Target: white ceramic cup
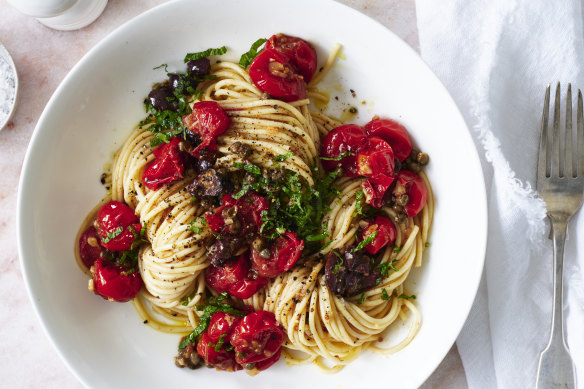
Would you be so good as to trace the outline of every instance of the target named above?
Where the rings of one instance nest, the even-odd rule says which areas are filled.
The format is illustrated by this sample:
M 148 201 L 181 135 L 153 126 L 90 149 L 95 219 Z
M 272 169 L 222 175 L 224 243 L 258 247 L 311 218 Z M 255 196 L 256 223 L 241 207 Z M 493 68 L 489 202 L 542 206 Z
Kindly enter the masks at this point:
M 59 30 L 74 30 L 82 28 L 90 24 L 100 16 L 107 4 L 107 0 L 8 0 L 8 3 L 26 15 L 34 17 L 48 27 Z

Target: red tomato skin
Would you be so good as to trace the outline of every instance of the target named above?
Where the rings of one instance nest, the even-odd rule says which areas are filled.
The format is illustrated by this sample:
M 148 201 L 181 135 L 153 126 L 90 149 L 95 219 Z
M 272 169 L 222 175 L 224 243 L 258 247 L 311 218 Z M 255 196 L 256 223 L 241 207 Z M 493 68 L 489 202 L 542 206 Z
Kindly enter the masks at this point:
M 96 225 L 97 232 L 101 240 L 101 245 L 111 251 L 125 251 L 130 250 L 136 234 L 140 233 L 142 227 L 137 217 L 132 209 L 124 203 L 117 201 L 110 201 L 102 206 L 99 210 L 96 217 L 97 227 Z M 123 231 L 114 238 L 104 242 L 110 233 L 114 233 L 119 227 L 123 227 Z
M 302 76 L 298 74 L 295 68 L 288 58 L 275 49 L 266 48 L 255 58 L 249 68 L 249 74 L 251 79 L 258 89 L 269 94 L 274 97 L 289 102 L 306 98 L 306 85 Z
M 230 338 L 230 342 L 234 349 L 237 362 L 242 365 L 256 363 L 267 360 L 277 353 L 280 349 L 284 339 L 284 334 L 277 322 L 273 313 L 265 311 L 257 311 L 249 314 L 239 321 L 232 333 Z
M 94 226 L 90 226 L 88 229 L 83 232 L 79 239 L 79 254 L 82 261 L 85 266 L 89 269 L 100 256 L 101 256 L 103 249 L 100 244 L 100 239 L 97 231 Z
M 414 172 L 407 170 L 401 170 L 397 176 L 398 182 L 404 186 L 405 186 L 409 200 L 404 209 L 408 217 L 414 217 L 421 211 L 427 202 L 428 192 L 425 184 L 422 178 Z
M 184 168 L 184 159 L 182 153 L 179 148 L 180 138 L 174 137 L 169 143 L 165 143 L 157 147 L 153 152 L 156 158 L 147 165 L 143 174 L 142 180 L 147 189 L 156 190 L 165 185 L 183 178 Z
M 245 235 L 252 230 L 259 231 L 263 222 L 261 216 L 262 211 L 269 209 L 269 203 L 267 199 L 253 192 L 248 192 L 243 196 L 236 200 L 230 194 L 224 195 L 222 202 L 222 206 L 216 208 L 211 212 L 205 213 L 205 218 L 209 227 L 213 232 L 218 233 L 222 232 L 225 225 L 224 221 L 221 215 L 222 211 L 226 208 L 236 206 L 238 207 L 237 216 L 236 216 L 243 227 L 242 234 Z
M 370 177 L 374 177 L 380 175 L 384 175 L 390 177 L 394 175 L 395 163 L 393 150 L 387 142 L 380 138 L 376 137 L 373 137 L 368 139 L 367 143 L 362 148 L 357 155 L 357 170 L 359 175 Z
M 338 158 L 342 153 L 349 152 L 356 154 L 367 142 L 367 135 L 361 127 L 353 124 L 348 124 L 337 127 L 327 134 L 323 140 L 321 145 L 320 156 L 327 158 Z M 345 172 L 345 176 L 354 177 L 358 175 L 357 169 L 356 156 L 352 155 L 344 158 L 338 161 L 326 160 L 321 160 L 324 169 L 329 172 L 335 170 L 340 163 Z
M 282 273 L 291 269 L 298 260 L 304 247 L 304 241 L 299 241 L 295 233 L 291 232 L 285 232 L 284 234 L 276 238 L 274 242 L 270 248 L 271 254 L 270 258 L 263 258 L 257 250 L 251 247 L 251 255 L 252 267 L 260 276 L 268 278 L 273 278 Z
M 390 119 L 374 119 L 368 123 L 363 127 L 369 136 L 374 136 L 382 138 L 390 144 L 393 150 L 396 159 L 397 159 L 401 162 L 407 158 L 411 152 L 412 148 L 410 136 L 404 126 Z
M 270 37 L 265 46 L 266 48 L 275 50 L 287 57 L 303 77 L 304 81 L 307 83 L 311 80 L 316 70 L 317 64 L 317 55 L 315 50 L 310 43 L 300 38 L 286 35 L 280 33 Z
M 142 286 L 142 280 L 138 271 L 130 274 L 125 273 L 124 269 L 100 257 L 93 265 L 93 289 L 95 294 L 99 295 L 105 299 L 112 300 L 119 302 L 126 302 L 134 298 L 138 293 Z
M 205 272 L 205 279 L 208 286 L 216 291 L 220 293 L 225 292 L 235 297 L 243 299 L 251 297 L 261 288 L 267 284 L 268 280 L 262 277 L 256 277 L 252 278 L 250 275 L 250 263 L 247 254 L 242 254 L 236 258 L 233 262 L 229 263 L 224 267 L 217 267 L 212 265 L 207 268 Z
M 215 351 L 214 345 L 210 345 L 209 342 L 213 343 L 206 331 L 198 341 L 197 346 L 197 352 L 205 361 L 208 366 L 212 366 L 219 370 L 232 371 L 242 370 L 242 367 L 235 361 L 234 352 L 232 351 L 227 351 L 222 347 L 219 351 Z
M 231 124 L 231 119 L 219 104 L 214 101 L 201 101 L 194 104 L 190 114 L 183 116 L 182 120 L 184 125 L 190 130 L 196 134 L 200 135 L 202 142 L 190 154 L 197 158 L 201 158 L 201 149 L 206 148 L 212 150 L 216 150 L 216 138 L 227 130 Z
M 222 335 L 225 335 L 224 342 L 228 342 L 230 335 L 234 328 L 241 318 L 237 316 L 228 313 L 222 312 L 215 312 L 211 318 L 209 326 L 207 330 L 207 334 L 211 342 L 216 344 L 219 340 Z
M 366 198 L 366 202 L 375 208 L 379 209 L 383 206 L 385 202 L 384 200 L 385 194 L 395 179 L 394 177 L 390 177 L 383 175 L 378 176 L 369 178 L 362 183 L 362 188 Z
M 377 214 L 373 220 L 368 220 L 369 225 L 364 229 L 361 235 L 362 241 L 377 230 L 377 234 L 372 242 L 365 246 L 365 250 L 370 254 L 373 255 L 377 254 L 380 250 L 388 245 L 390 245 L 395 241 L 397 234 L 396 229 L 393 223 L 385 217 L 378 215 Z
M 255 369 L 262 371 L 267 369 L 274 364 L 280 359 L 281 353 L 281 348 L 276 351 L 277 352 L 267 359 L 256 363 L 255 365 Z

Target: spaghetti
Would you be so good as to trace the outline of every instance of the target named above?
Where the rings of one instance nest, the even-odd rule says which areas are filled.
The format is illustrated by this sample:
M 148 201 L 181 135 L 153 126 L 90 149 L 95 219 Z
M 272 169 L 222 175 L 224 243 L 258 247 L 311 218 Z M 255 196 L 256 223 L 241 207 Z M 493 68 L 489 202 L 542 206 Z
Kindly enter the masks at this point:
M 249 306 L 254 310 L 272 312 L 284 331 L 283 353 L 291 364 L 313 362 L 327 370 L 336 371 L 353 360 L 365 349 L 383 353 L 393 353 L 405 347 L 415 336 L 421 324 L 420 314 L 403 285 L 413 267 L 421 265 L 423 252 L 427 243 L 434 207 L 431 187 L 424 173 L 418 172 L 428 192 L 424 207 L 414 217 L 404 217 L 401 207 L 387 202 L 375 212 L 395 224 L 394 244 L 382 246 L 374 256 L 377 269 L 384 269 L 374 285 L 351 296 L 339 295 L 327 285 L 327 261 L 336 260 L 333 255 L 349 257 L 366 238 L 358 235 L 370 217 L 363 212 L 366 177 L 337 177 L 332 184 L 337 193 L 325 205 L 319 247 L 306 254 L 292 268 L 273 277 L 251 297 L 244 299 L 230 298 L 235 307 Z M 196 309 L 212 295 L 218 295 L 205 281 L 205 271 L 210 265 L 207 248 L 216 234 L 203 218 L 213 208 L 199 199 L 194 199 L 188 188 L 198 174 L 187 168 L 183 177 L 153 190 L 147 188 L 143 181 L 144 170 L 156 159 L 156 136 L 149 121 L 135 128 L 116 155 L 108 179 L 112 189 L 105 201 L 119 201 L 131 207 L 139 218 L 144 238 L 137 249 L 139 273 L 144 285 L 133 302 L 140 317 L 155 330 L 185 335 L 200 325 L 202 311 Z M 210 77 L 198 85 L 199 101 L 216 101 L 232 120 L 229 128 L 216 138 L 217 158 L 214 167 L 236 175 L 243 165 L 258 166 L 262 172 L 277 169 L 293 175 L 308 188 L 312 188 L 324 178 L 320 161 L 323 139 L 343 123 L 311 109 L 311 98 L 324 98 L 315 87 L 333 64 L 339 48 L 335 47 L 326 63 L 308 85 L 307 98 L 287 102 L 270 97 L 256 86 L 246 69 L 235 63 L 223 61 L 211 65 Z M 408 334 L 389 349 L 377 345 L 384 331 L 398 319 L 410 317 Z M 233 152 L 234 146 L 243 145 L 248 149 L 247 155 Z M 239 248 L 235 256 L 245 253 L 249 248 Z M 344 265 L 342 259 L 333 268 Z

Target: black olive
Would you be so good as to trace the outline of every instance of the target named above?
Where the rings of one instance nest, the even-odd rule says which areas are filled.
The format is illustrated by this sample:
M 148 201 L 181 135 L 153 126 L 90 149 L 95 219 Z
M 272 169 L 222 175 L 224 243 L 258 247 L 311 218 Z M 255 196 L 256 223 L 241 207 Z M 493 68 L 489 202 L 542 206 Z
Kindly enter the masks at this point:
M 197 147 L 202 141 L 201 136 L 197 134 L 192 131 L 187 129 L 185 132 L 186 138 L 186 140 L 190 143 L 193 148 Z
M 200 58 L 202 59 L 192 60 L 187 63 L 187 72 L 193 77 L 203 77 L 209 74 L 211 65 L 208 58 Z
M 176 99 L 172 91 L 169 87 L 162 87 L 157 89 L 153 89 L 148 95 L 148 98 L 152 106 L 159 111 L 168 110 L 175 111 L 177 108 Z
M 169 75 L 169 83 L 172 90 L 185 95 L 189 95 L 188 88 L 190 87 L 194 89 L 198 86 L 198 82 L 192 78 L 187 76 L 188 75 L 180 74 L 173 73 Z

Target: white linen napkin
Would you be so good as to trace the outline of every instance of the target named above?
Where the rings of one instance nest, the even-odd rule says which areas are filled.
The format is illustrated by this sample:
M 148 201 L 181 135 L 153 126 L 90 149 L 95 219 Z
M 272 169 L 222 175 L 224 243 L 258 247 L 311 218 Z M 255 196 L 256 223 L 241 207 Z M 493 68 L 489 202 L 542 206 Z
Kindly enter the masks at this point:
M 545 86 L 561 81 L 563 100 L 568 82 L 572 83 L 575 107 L 575 89 L 584 87 L 584 41 L 580 0 L 545 1 L 507 0 L 416 0 L 416 6 L 421 53 L 423 58 L 447 87 L 461 110 L 473 136 L 480 156 L 487 186 L 489 213 L 489 232 L 485 269 L 480 288 L 470 315 L 457 341 L 470 388 L 534 388 L 539 354 L 549 338 L 552 297 L 552 262 L 551 241 L 547 239 L 549 230 L 543 202 L 537 198 L 534 190 L 539 133 Z M 584 388 L 584 236 L 584 210 L 570 223 L 564 265 L 564 277 L 567 300 L 565 306 L 567 339 L 579 376 L 579 388 Z

